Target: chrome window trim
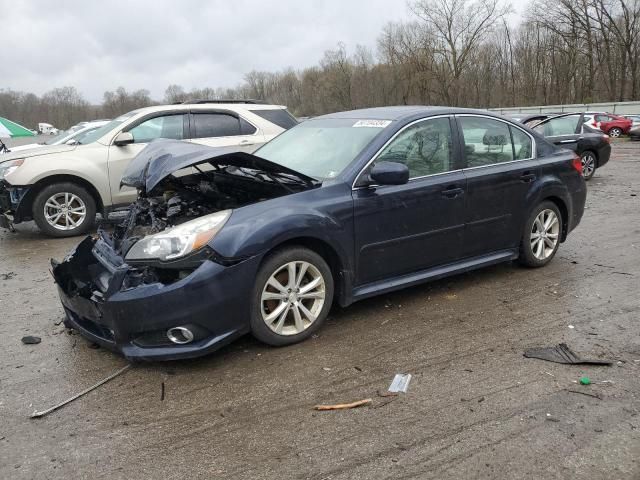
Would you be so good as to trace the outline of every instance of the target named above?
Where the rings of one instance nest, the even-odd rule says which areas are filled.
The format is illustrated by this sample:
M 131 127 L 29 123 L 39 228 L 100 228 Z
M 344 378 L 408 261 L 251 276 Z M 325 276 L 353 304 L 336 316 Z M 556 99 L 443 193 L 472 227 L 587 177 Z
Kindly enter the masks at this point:
M 358 173 L 352 183 L 352 191 L 364 188 L 380 187 L 374 184 L 366 186 L 355 187 L 355 186 L 364 171 L 378 158 L 382 151 L 402 133 L 407 129 L 418 123 L 434 119 L 442 118 L 446 118 L 450 119 L 454 114 L 440 114 L 415 120 L 406 125 L 392 136 L 372 157 Z M 447 174 L 456 171 L 462 171 L 462 169 L 455 170 L 410 178 L 409 182 L 420 179 L 426 178 L 431 176 Z M 455 140 L 453 128 L 451 130 L 452 140 Z
M 352 184 L 352 191 L 367 188 L 374 188 L 379 186 L 375 184 L 357 187 L 355 185 L 362 174 L 379 156 L 384 149 L 400 134 L 417 123 L 433 119 L 441 118 L 476 117 L 492 120 L 504 123 L 509 127 L 516 128 L 525 134 L 530 138 L 532 146 L 532 156 L 525 159 L 517 159 L 506 162 L 502 162 L 474 167 L 469 167 L 417 177 L 410 178 L 408 183 L 429 177 L 442 175 L 469 170 L 491 167 L 497 165 L 503 165 L 518 162 L 533 160 L 537 158 L 537 145 L 534 137 L 528 132 L 519 126 L 507 120 L 491 116 L 479 114 L 465 113 L 458 114 L 453 113 L 432 116 L 415 120 L 405 126 L 391 137 L 372 157 L 359 172 L 356 176 Z M 461 130 L 462 139 L 464 142 L 464 135 Z M 452 129 L 452 138 L 455 133 Z M 511 142 L 513 146 L 513 140 Z

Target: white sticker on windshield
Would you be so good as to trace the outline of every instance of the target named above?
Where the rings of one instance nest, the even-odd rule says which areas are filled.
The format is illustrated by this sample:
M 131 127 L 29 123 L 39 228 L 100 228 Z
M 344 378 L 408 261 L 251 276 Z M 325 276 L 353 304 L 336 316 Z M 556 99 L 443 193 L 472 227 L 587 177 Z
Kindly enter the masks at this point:
M 392 122 L 388 120 L 359 120 L 352 126 L 355 128 L 359 127 L 378 128 L 385 128 Z

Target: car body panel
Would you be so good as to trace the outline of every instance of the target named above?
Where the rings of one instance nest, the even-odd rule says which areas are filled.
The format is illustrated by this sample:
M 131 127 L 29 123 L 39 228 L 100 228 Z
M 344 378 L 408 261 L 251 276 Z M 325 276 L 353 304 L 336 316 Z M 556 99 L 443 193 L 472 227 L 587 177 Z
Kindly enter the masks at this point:
M 523 225 L 531 210 L 544 199 L 554 201 L 565 216 L 562 239 L 581 221 L 586 195 L 585 181 L 575 167 L 573 151 L 555 148 L 535 132 L 517 125 L 532 138 L 532 152 L 547 152 L 528 159 L 466 169 L 458 135 L 453 136 L 459 169 L 416 178 L 403 185 L 362 185 L 357 183 L 386 143 L 413 121 L 438 115 L 473 115 L 505 121 L 501 117 L 477 111 L 437 108 L 402 107 L 335 113 L 334 118 L 367 118 L 390 122 L 335 179 L 302 191 L 253 203 L 234 209 L 222 228 L 208 244 L 211 254 L 191 273 L 171 284 L 152 283 L 129 288 L 123 278 L 136 270 L 110 248 L 108 238 L 88 239 L 60 265 L 54 264 L 54 273 L 69 325 L 79 329 L 86 336 L 133 359 L 169 359 L 191 357 L 208 353 L 249 331 L 250 307 L 255 278 L 266 256 L 288 245 L 302 245 L 320 252 L 331 266 L 336 285 L 337 302 L 344 306 L 377 294 L 516 258 Z M 141 346 L 136 338 L 191 322 L 205 333 L 189 346 L 168 346 L 165 335 L 162 345 Z M 76 299 L 78 290 L 70 287 L 69 280 L 96 271 L 102 285 L 90 298 Z M 450 185 L 460 190 L 450 199 L 442 196 Z

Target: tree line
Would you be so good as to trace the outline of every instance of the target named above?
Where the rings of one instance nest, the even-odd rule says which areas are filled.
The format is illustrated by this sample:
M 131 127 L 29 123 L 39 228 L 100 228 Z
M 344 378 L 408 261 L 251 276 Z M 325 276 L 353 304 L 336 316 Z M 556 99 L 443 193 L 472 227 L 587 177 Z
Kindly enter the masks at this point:
M 147 90 L 128 91 L 123 87 L 104 93 L 101 105 L 90 105 L 74 87 L 56 88 L 40 97 L 33 94 L 0 89 L 0 114 L 31 127 L 42 121 L 64 128 L 82 120 L 113 117 L 136 108 L 161 103 L 174 103 L 198 99 L 252 98 L 285 105 L 297 116 L 312 116 L 334 111 L 373 106 L 408 104 L 446 105 L 485 108 L 497 107 L 635 100 L 640 99 L 640 0 L 533 0 L 520 22 L 510 23 L 511 6 L 503 0 L 409 0 L 408 4 L 413 17 L 409 21 L 387 24 L 378 37 L 375 50 L 358 44 L 350 53 L 342 42 L 324 53 L 317 65 L 297 70 L 291 68 L 276 72 L 254 71 L 248 73 L 241 84 L 233 88 L 206 88 L 187 91 L 179 85 L 169 85 L 161 102 L 153 100 Z

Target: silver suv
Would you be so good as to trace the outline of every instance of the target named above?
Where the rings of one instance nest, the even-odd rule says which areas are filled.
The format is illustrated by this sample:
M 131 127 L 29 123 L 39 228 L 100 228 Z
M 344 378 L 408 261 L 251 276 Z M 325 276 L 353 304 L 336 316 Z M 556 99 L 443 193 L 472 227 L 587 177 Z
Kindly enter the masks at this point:
M 61 145 L 4 155 L 0 159 L 0 227 L 12 229 L 14 224 L 33 219 L 43 233 L 56 237 L 65 237 L 83 234 L 92 228 L 97 212 L 105 216 L 115 209 L 129 205 L 136 197 L 136 190 L 126 187 L 120 188 L 120 180 L 123 172 L 131 160 L 152 140 L 159 138 L 174 139 L 214 146 L 235 146 L 250 152 L 298 122 L 283 106 L 269 105 L 248 101 L 204 101 L 189 104 L 154 106 L 133 111 L 119 117 L 84 137 L 79 145 Z

